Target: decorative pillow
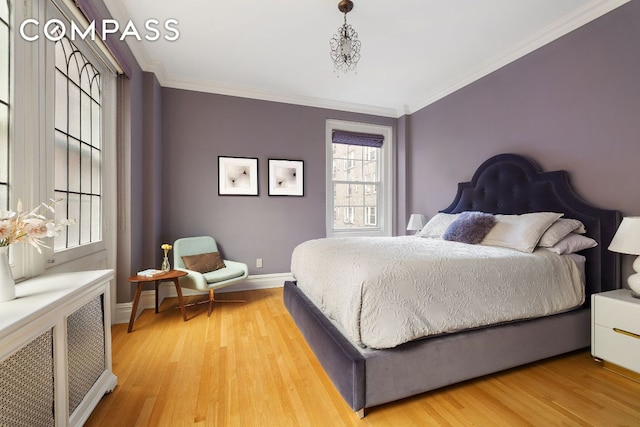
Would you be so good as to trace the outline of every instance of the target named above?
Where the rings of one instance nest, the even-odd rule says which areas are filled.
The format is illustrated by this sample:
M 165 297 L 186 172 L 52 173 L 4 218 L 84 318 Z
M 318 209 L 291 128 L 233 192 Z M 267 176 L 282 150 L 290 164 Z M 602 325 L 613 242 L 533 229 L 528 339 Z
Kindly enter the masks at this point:
M 566 254 L 577 252 L 587 249 L 592 248 L 599 244 L 593 239 L 583 235 L 575 233 L 570 233 L 569 235 L 562 239 L 555 245 L 551 247 L 545 248 L 545 249 L 556 253 L 561 255 Z
M 219 252 L 210 252 L 201 254 L 188 256 L 182 256 L 182 259 L 187 269 L 203 273 L 217 270 L 226 267 L 226 266 L 220 256 Z
M 427 223 L 417 235 L 420 237 L 431 238 L 441 238 L 442 236 L 450 225 L 460 214 L 438 213 L 430 219 Z
M 487 234 L 496 223 L 495 217 L 491 214 L 480 212 L 463 212 L 457 219 L 452 222 L 442 236 L 444 240 L 454 241 L 471 244 L 475 244 L 480 243 Z
M 537 245 L 542 235 L 556 220 L 560 218 L 563 214 L 550 212 L 536 212 L 519 215 L 495 215 L 496 223 L 482 241 L 482 245 L 496 246 L 509 248 L 523 252 L 531 253 Z
M 586 232 L 586 229 L 581 221 L 573 219 L 560 218 L 548 228 L 542 236 L 538 245 L 541 247 L 552 247 L 561 240 L 572 232 L 582 234 Z

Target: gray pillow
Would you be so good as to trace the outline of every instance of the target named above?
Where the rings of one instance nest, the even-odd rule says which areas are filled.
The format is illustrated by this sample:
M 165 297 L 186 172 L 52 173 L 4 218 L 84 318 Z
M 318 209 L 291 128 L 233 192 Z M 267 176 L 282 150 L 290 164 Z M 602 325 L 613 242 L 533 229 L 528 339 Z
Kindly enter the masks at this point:
M 496 222 L 494 215 L 481 212 L 463 212 L 457 219 L 450 224 L 443 235 L 444 240 L 454 241 L 471 244 L 475 244 L 480 243 L 495 224 Z

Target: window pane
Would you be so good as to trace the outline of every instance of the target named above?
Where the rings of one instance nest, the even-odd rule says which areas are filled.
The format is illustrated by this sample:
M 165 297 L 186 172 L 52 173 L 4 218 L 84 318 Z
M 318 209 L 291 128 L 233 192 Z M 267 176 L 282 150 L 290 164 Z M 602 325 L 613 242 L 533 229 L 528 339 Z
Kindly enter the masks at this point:
M 95 75 L 93 77 L 91 85 L 91 90 L 90 94 L 92 98 L 92 99 L 100 101 L 101 97 L 100 82 L 101 81 L 99 73 L 94 69 L 93 71 Z
M 66 133 L 67 131 L 67 100 L 68 102 L 67 95 L 68 91 L 67 86 L 67 78 L 58 70 L 56 70 L 55 95 L 55 128 Z
M 79 139 L 80 135 L 80 90 L 75 84 L 69 83 L 67 97 L 68 95 L 68 112 L 69 134 Z
M 87 195 L 81 195 L 80 233 L 80 244 L 88 244 L 91 240 L 91 214 L 92 210 L 91 203 L 91 197 Z
M 8 185 L 4 184 L 0 184 L 0 208 L 7 210 L 8 210 L 9 206 L 8 191 Z
M 91 194 L 101 194 L 101 152 L 98 150 L 92 148 L 92 156 L 91 179 Z
M 70 48 L 70 46 L 66 40 L 67 39 L 63 39 L 55 44 L 55 63 L 58 70 L 62 72 L 66 75 L 68 67 L 66 62 L 68 57 L 67 52 Z
M 91 78 L 93 74 L 91 71 L 91 67 L 88 63 L 83 63 L 83 67 L 81 73 L 81 83 L 80 85 L 83 92 L 90 94 L 91 92 Z M 87 59 L 83 58 L 85 61 Z
M 80 142 L 72 138 L 69 138 L 68 159 L 68 191 L 80 192 Z
M 80 70 L 84 63 L 83 58 L 80 52 L 75 49 L 75 47 L 71 47 L 72 52 L 67 52 L 69 56 L 67 58 L 68 67 L 67 70 L 67 75 L 72 82 L 79 88 L 80 84 Z M 65 40 L 68 44 L 68 40 L 66 37 L 61 40 Z
M 9 15 L 8 4 L 8 0 L 0 0 L 0 19 L 4 20 L 4 21 L 8 22 Z
M 88 143 L 91 143 L 91 136 L 92 138 L 91 129 L 92 118 L 91 115 L 91 101 L 89 97 L 86 93 L 82 92 L 81 95 L 81 114 L 80 118 L 81 124 L 81 140 Z
M 67 170 L 67 136 L 61 132 L 57 131 L 55 133 L 54 149 L 55 153 L 55 170 L 58 171 Z M 68 190 L 67 173 L 55 173 L 55 190 Z
M 86 144 L 81 144 L 81 166 L 80 185 L 80 189 L 81 193 L 91 193 L 92 175 L 92 151 L 90 146 Z
M 9 93 L 9 57 L 8 53 L 9 41 L 9 30 L 6 24 L 0 21 L 0 45 L 2 52 L 0 55 L 0 100 L 8 103 Z M 4 0 L 0 0 L 1 4 Z
M 101 222 L 98 220 L 101 216 L 101 198 L 98 196 L 92 196 L 91 209 L 92 207 L 91 216 L 92 220 L 91 223 L 91 241 L 98 241 L 102 239 L 101 232 Z
M 90 141 L 91 145 L 97 148 L 101 148 L 101 130 L 100 115 L 101 111 L 98 103 L 92 100 L 91 115 L 91 139 Z
M 55 192 L 55 199 L 60 201 L 55 204 L 55 216 L 56 222 L 69 218 L 67 210 L 67 203 L 66 192 Z M 63 249 L 67 247 L 67 239 L 68 227 L 63 227 L 60 233 L 54 237 L 54 250 L 58 250 Z
M 7 105 L 0 103 L 0 182 L 4 183 L 8 183 L 8 158 L 9 148 L 8 144 L 9 128 L 9 109 Z M 0 208 L 4 209 L 1 204 Z
M 82 223 L 85 219 L 81 216 L 80 201 L 80 195 L 71 193 L 68 196 L 68 218 L 76 220 L 76 223 L 71 225 L 67 227 L 68 230 L 67 247 L 71 247 L 78 246 L 80 241 L 80 228 Z

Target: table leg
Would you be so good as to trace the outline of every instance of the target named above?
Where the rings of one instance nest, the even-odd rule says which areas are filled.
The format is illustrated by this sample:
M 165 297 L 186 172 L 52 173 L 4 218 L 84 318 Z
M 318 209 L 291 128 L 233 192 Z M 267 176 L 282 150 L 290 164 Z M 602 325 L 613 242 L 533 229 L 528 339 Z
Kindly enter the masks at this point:
M 183 318 L 184 321 L 187 321 L 186 313 L 185 311 L 183 297 L 180 286 L 179 287 L 179 282 L 178 278 L 174 278 L 173 281 L 176 288 L 177 296 L 178 294 L 179 303 Z
M 139 301 L 143 285 L 143 283 L 138 281 L 137 286 L 136 293 L 134 299 L 129 323 L 128 328 L 128 334 L 132 331 L 135 318 L 137 311 Z
M 156 314 L 159 312 L 158 309 L 158 292 L 159 282 L 157 279 L 155 282 L 155 312 Z

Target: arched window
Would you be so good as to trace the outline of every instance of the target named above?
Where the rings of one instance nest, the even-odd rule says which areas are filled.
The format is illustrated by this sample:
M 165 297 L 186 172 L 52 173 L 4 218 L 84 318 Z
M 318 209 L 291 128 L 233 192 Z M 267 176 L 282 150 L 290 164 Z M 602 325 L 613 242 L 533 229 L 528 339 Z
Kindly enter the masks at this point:
M 55 180 L 54 186 L 55 198 L 62 200 L 56 206 L 56 216 L 60 218 L 74 218 L 77 223 L 65 229 L 55 238 L 54 249 L 59 250 L 99 241 L 101 240 L 102 208 L 102 136 L 101 75 L 94 66 L 67 37 L 63 37 L 55 43 L 55 164 L 54 170 Z

